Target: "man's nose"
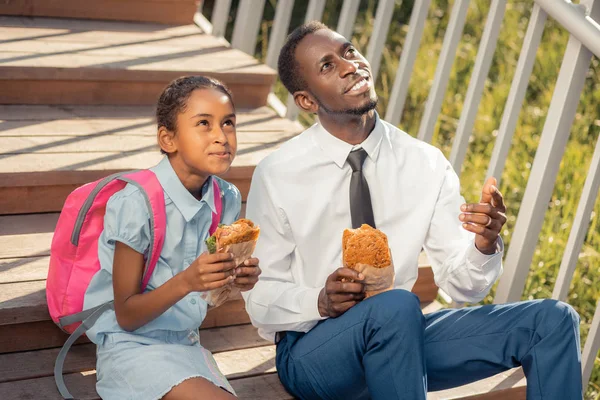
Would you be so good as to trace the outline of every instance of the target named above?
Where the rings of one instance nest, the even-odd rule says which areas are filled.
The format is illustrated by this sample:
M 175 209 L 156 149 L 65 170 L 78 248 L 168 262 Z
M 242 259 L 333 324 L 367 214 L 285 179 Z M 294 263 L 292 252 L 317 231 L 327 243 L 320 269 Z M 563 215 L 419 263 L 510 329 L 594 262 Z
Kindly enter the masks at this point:
M 353 60 L 350 60 L 342 59 L 342 68 L 340 68 L 341 76 L 344 77 L 349 74 L 352 75 L 356 73 L 358 69 L 358 62 Z

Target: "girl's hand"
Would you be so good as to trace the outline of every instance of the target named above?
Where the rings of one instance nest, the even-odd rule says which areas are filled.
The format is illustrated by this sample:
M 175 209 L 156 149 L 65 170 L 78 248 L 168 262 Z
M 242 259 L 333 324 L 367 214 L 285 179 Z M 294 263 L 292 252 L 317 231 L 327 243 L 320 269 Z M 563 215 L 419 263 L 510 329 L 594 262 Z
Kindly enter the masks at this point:
M 262 271 L 259 266 L 259 260 L 256 258 L 250 258 L 244 262 L 241 266 L 235 269 L 235 276 L 234 285 L 242 291 L 247 291 L 252 289 L 255 285 L 258 280 L 258 278 Z
M 213 290 L 224 286 L 229 283 L 233 282 L 235 277 L 235 263 L 233 260 L 233 255 L 229 253 L 220 253 L 210 254 L 207 251 L 198 257 L 190 266 L 181 273 L 181 278 L 186 286 L 187 292 L 197 292 Z

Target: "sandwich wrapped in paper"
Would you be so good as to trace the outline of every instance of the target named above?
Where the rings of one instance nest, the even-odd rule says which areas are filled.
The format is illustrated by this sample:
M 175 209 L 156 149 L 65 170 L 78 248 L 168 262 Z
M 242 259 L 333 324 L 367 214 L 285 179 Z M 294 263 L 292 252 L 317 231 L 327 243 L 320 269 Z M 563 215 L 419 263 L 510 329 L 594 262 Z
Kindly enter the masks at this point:
M 394 269 L 388 244 L 387 237 L 383 232 L 364 223 L 360 228 L 354 229 L 346 229 L 343 234 L 342 244 L 343 256 L 343 263 L 344 267 L 350 268 L 364 274 L 364 279 L 366 298 L 385 291 L 393 289 L 394 285 L 395 275 Z
M 206 242 L 209 253 L 233 253 L 235 265 L 238 266 L 251 257 L 254 251 L 259 236 L 260 230 L 253 222 L 247 219 L 240 219 L 230 225 L 219 225 L 214 234 L 207 239 Z M 202 293 L 202 297 L 206 300 L 209 306 L 216 307 L 224 303 L 227 299 L 236 295 L 239 293 L 239 289 L 231 283 L 220 288 Z

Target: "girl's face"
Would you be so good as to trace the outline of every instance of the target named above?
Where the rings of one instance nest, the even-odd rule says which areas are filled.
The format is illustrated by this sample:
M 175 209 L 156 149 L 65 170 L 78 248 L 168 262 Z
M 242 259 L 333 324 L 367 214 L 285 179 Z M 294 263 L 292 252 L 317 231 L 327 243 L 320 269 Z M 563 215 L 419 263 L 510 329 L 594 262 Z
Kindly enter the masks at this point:
M 228 96 L 215 89 L 197 89 L 191 93 L 184 111 L 178 114 L 176 123 L 177 131 L 172 139 L 178 164 L 183 163 L 190 173 L 203 176 L 223 174 L 228 170 L 235 156 L 237 147 L 236 130 L 236 117 L 234 107 Z

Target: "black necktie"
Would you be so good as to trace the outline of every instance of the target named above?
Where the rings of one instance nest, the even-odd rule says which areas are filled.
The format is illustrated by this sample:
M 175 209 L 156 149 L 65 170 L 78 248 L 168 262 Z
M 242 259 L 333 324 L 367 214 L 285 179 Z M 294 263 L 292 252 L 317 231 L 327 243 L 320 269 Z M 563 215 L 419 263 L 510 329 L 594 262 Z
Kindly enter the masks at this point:
M 347 161 L 353 170 L 350 183 L 350 205 L 352 225 L 353 228 L 358 228 L 364 223 L 376 229 L 373 213 L 369 188 L 362 171 L 363 164 L 367 156 L 366 152 L 363 148 L 350 152 Z

